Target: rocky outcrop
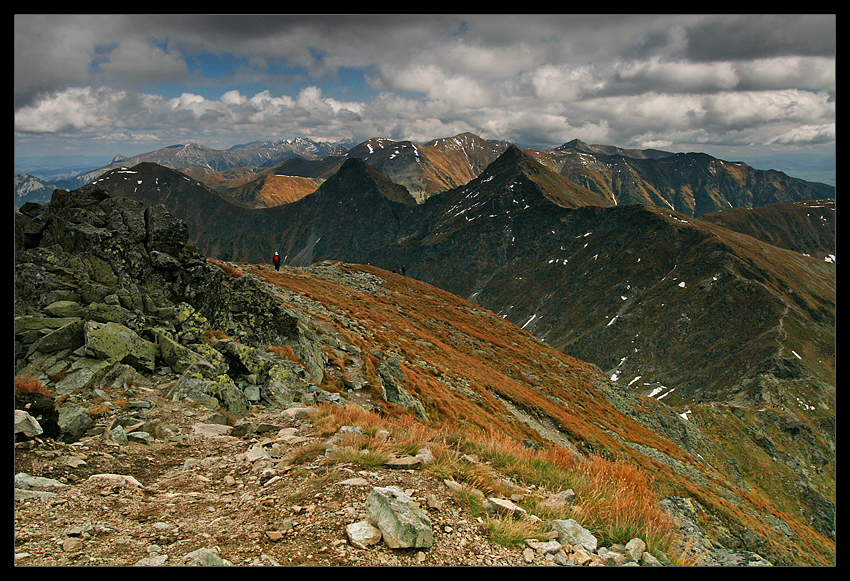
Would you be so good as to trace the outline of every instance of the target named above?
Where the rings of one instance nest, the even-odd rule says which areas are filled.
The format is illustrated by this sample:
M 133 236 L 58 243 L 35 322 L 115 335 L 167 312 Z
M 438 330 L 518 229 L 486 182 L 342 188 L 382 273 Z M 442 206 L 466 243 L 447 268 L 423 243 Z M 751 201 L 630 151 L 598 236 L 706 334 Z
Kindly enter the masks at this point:
M 56 418 L 45 427 L 33 428 L 25 421 L 20 424 L 22 437 L 34 437 L 39 428 L 67 442 L 80 438 L 93 423 L 88 411 L 96 402 L 91 395 L 96 386 L 133 382 L 132 375 L 176 374 L 178 379 L 170 390 L 173 398 L 187 398 L 213 408 L 221 408 L 238 418 L 259 402 L 281 407 L 305 397 L 309 402 L 338 399 L 318 388 L 323 370 L 321 344 L 297 318 L 285 310 L 268 285 L 225 264 L 208 262 L 188 241 L 187 227 L 160 206 L 144 207 L 142 203 L 90 189 L 84 192 L 57 192 L 49 205 L 26 204 L 15 214 L 15 338 L 16 376 L 41 379 L 63 399 Z M 268 351 L 269 346 L 288 347 L 310 364 L 305 366 Z M 15 406 L 38 422 L 30 411 L 33 401 L 21 401 Z

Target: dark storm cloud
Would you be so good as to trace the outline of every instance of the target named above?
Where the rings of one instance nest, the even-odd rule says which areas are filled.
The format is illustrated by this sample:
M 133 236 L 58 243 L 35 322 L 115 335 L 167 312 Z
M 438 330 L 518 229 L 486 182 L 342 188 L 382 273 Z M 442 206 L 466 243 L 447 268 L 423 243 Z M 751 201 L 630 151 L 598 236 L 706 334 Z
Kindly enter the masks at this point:
M 783 56 L 824 57 L 834 57 L 836 53 L 836 19 L 834 15 L 750 15 L 746 16 L 730 16 L 708 21 L 688 29 L 687 57 L 697 61 L 736 60 L 749 60 Z

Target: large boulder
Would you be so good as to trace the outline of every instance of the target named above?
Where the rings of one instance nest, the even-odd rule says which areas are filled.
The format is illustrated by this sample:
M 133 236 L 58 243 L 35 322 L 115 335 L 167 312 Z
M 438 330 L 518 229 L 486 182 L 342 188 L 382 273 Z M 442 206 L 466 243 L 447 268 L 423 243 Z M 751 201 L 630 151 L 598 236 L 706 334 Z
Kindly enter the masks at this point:
M 153 371 L 159 350 L 156 344 L 141 338 L 137 333 L 117 323 L 100 323 L 89 321 L 84 324 L 84 336 L 86 353 L 95 358 L 103 359 L 113 362 L 124 362 L 140 370 Z
M 568 519 L 564 520 L 554 520 L 549 525 L 550 530 L 557 532 L 559 544 L 579 545 L 583 547 L 591 553 L 596 551 L 598 544 L 597 538 L 588 530 L 581 526 L 578 522 L 573 519 Z
M 34 438 L 42 434 L 43 430 L 38 421 L 25 411 L 16 409 L 14 413 L 14 430 L 15 438 L 18 439 L 19 435 L 23 436 L 26 439 Z
M 427 514 L 417 506 L 414 501 L 397 487 L 374 487 L 366 500 L 367 517 L 381 531 L 384 542 L 391 548 L 430 548 L 433 544 L 432 524 Z
M 84 343 L 84 322 L 79 319 L 74 319 L 55 330 L 51 330 L 47 327 L 48 332 L 30 345 L 30 352 L 53 353 L 68 349 L 73 350 L 81 347 Z M 44 322 L 43 317 L 40 321 Z

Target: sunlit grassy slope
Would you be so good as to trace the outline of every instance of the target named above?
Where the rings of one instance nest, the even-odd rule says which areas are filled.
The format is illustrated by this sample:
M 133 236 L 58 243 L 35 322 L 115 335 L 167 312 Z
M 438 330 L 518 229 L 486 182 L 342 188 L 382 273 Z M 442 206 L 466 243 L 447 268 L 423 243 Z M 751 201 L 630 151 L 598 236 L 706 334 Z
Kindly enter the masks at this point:
M 471 303 L 419 281 L 370 266 L 326 263 L 303 269 L 285 268 L 279 273 L 267 265 L 238 264 L 243 269 L 282 290 L 282 302 L 293 301 L 291 308 L 309 312 L 319 326 L 358 350 L 370 398 L 384 418 L 408 421 L 416 416 L 413 411 L 381 400 L 378 362 L 391 357 L 398 362 L 404 389 L 421 403 L 426 418 L 417 420 L 435 430 L 456 429 L 518 441 L 529 440 L 564 453 L 628 464 L 646 477 L 655 494 L 692 497 L 707 509 L 706 528 L 725 539 L 750 533 L 760 537 L 761 552 L 768 558 L 792 564 L 826 564 L 834 562 L 834 542 L 811 530 L 786 499 L 773 498 L 767 488 L 749 485 L 741 489 L 728 474 L 725 454 L 732 454 L 660 402 L 621 390 L 593 366 L 548 347 L 515 325 Z M 322 387 L 348 396 L 342 376 L 336 380 L 328 374 Z M 342 368 L 353 353 L 335 353 L 328 348 L 329 358 L 338 357 Z M 723 411 L 712 422 L 728 421 L 729 414 Z

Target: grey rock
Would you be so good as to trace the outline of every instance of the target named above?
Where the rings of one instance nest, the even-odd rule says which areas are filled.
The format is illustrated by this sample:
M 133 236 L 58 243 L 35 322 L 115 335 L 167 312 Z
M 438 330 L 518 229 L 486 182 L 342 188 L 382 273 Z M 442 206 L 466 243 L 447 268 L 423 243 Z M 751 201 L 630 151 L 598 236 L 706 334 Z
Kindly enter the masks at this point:
M 74 362 L 66 376 L 55 384 L 55 391 L 60 394 L 70 394 L 91 386 L 97 384 L 102 377 L 106 374 L 111 365 L 109 361 L 89 359 L 85 358 Z
M 108 441 L 121 446 L 127 445 L 128 441 L 128 437 L 122 426 L 118 425 L 107 431 L 104 438 Z
M 67 488 L 68 485 L 53 479 L 42 477 L 32 476 L 26 473 L 17 473 L 14 478 L 14 485 L 16 489 L 53 491 Z
M 558 532 L 558 540 L 561 544 L 580 545 L 590 552 L 596 551 L 598 542 L 595 536 L 588 530 L 581 526 L 578 522 L 573 519 L 559 520 L 552 521 L 549 525 L 549 530 Z
M 224 435 L 228 435 L 232 429 L 231 427 L 225 425 L 213 424 L 197 424 L 193 426 L 193 433 L 198 436 L 204 437 L 208 437 Z
M 641 557 L 646 550 L 646 543 L 642 539 L 636 538 L 632 538 L 625 546 L 626 550 L 633 561 L 639 561 Z
M 28 438 L 33 438 L 42 434 L 43 430 L 37 420 L 24 410 L 15 410 L 14 425 L 14 435 L 22 434 Z
M 384 399 L 387 401 L 404 407 L 413 410 L 420 419 L 428 420 L 424 407 L 420 401 L 406 391 L 403 384 L 404 376 L 402 369 L 397 358 L 393 357 L 385 358 L 378 364 L 377 371 Z
M 76 349 L 84 344 L 84 324 L 82 320 L 73 320 L 55 330 L 50 332 L 33 343 L 30 348 L 30 353 L 36 352 L 49 353 L 53 353 L 67 349 Z
M 205 548 L 201 548 L 191 552 L 184 556 L 182 560 L 183 563 L 188 566 L 231 566 L 232 563 L 222 558 L 213 550 Z
M 346 535 L 350 543 L 354 546 L 361 549 L 365 549 L 380 542 L 382 535 L 381 531 L 366 520 L 363 520 L 347 525 L 345 529 Z
M 433 544 L 433 536 L 431 522 L 427 514 L 416 505 L 413 500 L 396 486 L 374 487 L 366 499 L 367 516 L 381 532 L 386 545 L 391 548 L 430 548 Z
M 224 409 L 238 417 L 244 416 L 250 408 L 250 403 L 242 390 L 241 390 L 229 379 L 222 379 L 211 387 L 212 395 L 218 399 Z
M 134 431 L 126 434 L 128 442 L 130 442 L 148 445 L 153 441 L 153 437 L 149 433 L 141 431 Z
M 44 307 L 44 311 L 48 314 L 55 317 L 69 317 L 80 318 L 82 311 L 82 307 L 77 301 L 61 300 L 50 304 Z
M 156 358 L 159 353 L 159 349 L 157 345 L 141 338 L 137 333 L 117 323 L 100 323 L 89 321 L 84 324 L 84 335 L 86 352 L 94 357 L 115 362 L 125 362 L 138 369 L 149 371 L 154 371 Z
M 75 442 L 81 438 L 93 423 L 92 419 L 86 408 L 72 402 L 66 402 L 59 407 L 59 425 L 60 431 L 59 440 L 66 443 L 71 443 Z

